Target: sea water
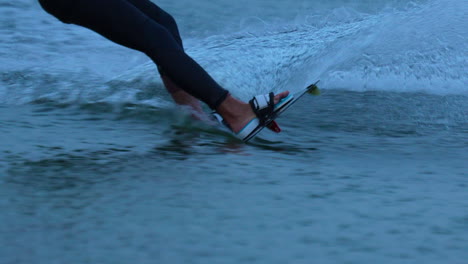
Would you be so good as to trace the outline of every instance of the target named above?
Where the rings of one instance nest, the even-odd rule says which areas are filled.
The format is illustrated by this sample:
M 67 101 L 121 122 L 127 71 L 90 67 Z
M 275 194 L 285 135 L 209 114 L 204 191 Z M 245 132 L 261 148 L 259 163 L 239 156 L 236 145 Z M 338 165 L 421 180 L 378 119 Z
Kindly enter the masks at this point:
M 304 97 L 278 120 L 284 131 L 278 135 L 265 130 L 249 144 L 243 144 L 224 131 L 205 123 L 192 120 L 187 112 L 174 105 L 159 79 L 155 66 L 142 54 L 116 45 L 86 29 L 61 23 L 43 11 L 35 0 L 2 1 L 0 9 L 0 263 L 269 263 L 467 263 L 468 255 L 468 4 L 465 0 L 373 1 L 260 0 L 154 1 L 176 18 L 188 53 L 237 98 L 247 100 L 257 94 L 287 90 L 294 92 L 319 79 L 322 95 Z

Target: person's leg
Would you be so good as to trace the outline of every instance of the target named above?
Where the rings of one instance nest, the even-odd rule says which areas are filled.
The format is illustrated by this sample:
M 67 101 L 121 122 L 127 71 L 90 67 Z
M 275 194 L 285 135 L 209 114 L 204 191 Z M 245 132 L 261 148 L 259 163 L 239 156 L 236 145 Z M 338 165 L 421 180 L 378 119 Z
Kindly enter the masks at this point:
M 183 51 L 183 49 L 169 31 L 164 27 L 150 18 L 129 2 L 126 0 L 77 0 L 73 7 L 73 13 L 70 21 L 75 24 L 87 27 L 113 41 L 124 46 L 144 52 L 147 55 L 160 67 L 169 78 L 185 91 L 209 105 L 212 109 L 216 109 L 219 105 L 228 95 L 228 91 L 219 86 L 208 74 L 208 73 Z
M 187 92 L 205 102 L 213 109 L 218 111 L 230 125 L 233 131 L 237 132 L 245 126 L 255 116 L 249 105 L 236 99 L 229 95 L 228 91 L 222 88 L 192 59 L 186 55 L 182 48 L 172 35 L 166 28 L 155 22 L 126 0 L 39 0 L 44 9 L 66 23 L 72 23 L 86 27 L 121 45 L 144 52 L 157 64 L 161 66 L 164 72 L 173 80 L 177 80 L 177 85 L 181 87 Z M 288 94 L 288 91 L 275 96 L 275 103 Z
M 147 0 L 126 0 L 133 5 L 146 15 L 153 20 L 166 28 L 172 35 L 179 45 L 183 48 L 183 44 L 177 24 L 173 17 L 158 6 L 152 2 Z M 168 77 L 160 67 L 157 67 L 159 71 L 165 87 L 172 97 L 174 101 L 178 104 L 188 106 L 193 110 L 195 117 L 199 117 L 203 115 L 203 110 L 201 106 L 200 101 L 189 94 L 182 89 L 178 86 Z
M 184 106 L 187 106 L 190 111 L 192 115 L 196 119 L 203 120 L 207 118 L 205 113 L 199 100 L 189 94 L 176 85 L 170 78 L 163 74 L 160 75 L 166 89 L 169 93 L 176 104 Z
M 148 0 L 126 0 L 137 8 L 147 16 L 159 24 L 165 27 L 172 35 L 178 44 L 183 48 L 183 44 L 177 24 L 174 18 L 168 13 L 152 2 Z

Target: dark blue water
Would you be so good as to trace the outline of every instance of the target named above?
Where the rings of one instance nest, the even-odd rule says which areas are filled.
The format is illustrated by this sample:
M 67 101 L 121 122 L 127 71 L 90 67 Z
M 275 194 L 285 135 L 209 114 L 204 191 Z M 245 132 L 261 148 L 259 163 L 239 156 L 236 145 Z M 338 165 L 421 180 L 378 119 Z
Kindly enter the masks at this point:
M 0 263 L 376 263 L 465 263 L 468 256 L 468 158 L 467 5 L 460 1 L 285 1 L 159 1 L 179 22 L 190 55 L 198 61 L 224 86 L 242 100 L 269 91 L 298 90 L 317 79 L 321 80 L 322 95 L 303 98 L 278 120 L 284 130 L 280 135 L 265 131 L 249 144 L 243 144 L 218 127 L 191 119 L 188 113 L 174 105 L 165 91 L 154 67 L 143 55 L 117 46 L 82 28 L 62 24 L 42 11 L 35 1 L 0 2 L 0 224 Z

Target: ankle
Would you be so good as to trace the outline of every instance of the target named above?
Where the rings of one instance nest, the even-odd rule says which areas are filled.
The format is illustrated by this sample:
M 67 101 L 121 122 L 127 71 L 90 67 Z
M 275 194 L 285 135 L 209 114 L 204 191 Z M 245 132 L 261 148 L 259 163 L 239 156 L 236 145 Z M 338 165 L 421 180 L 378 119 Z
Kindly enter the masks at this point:
M 234 118 L 239 116 L 240 115 L 239 111 L 242 107 L 242 102 L 236 99 L 230 95 L 229 94 L 226 98 L 219 106 L 216 110 L 223 118 Z
M 230 126 L 233 132 L 237 132 L 241 130 L 255 115 L 252 110 L 249 104 L 243 102 L 229 95 L 227 97 L 220 105 L 216 110 Z

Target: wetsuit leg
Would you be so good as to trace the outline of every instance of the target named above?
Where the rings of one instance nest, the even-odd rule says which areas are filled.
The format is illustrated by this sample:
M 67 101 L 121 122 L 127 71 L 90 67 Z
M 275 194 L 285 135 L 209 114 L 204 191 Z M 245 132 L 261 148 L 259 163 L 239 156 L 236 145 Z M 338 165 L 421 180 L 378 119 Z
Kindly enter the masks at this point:
M 183 47 L 183 44 L 177 24 L 174 18 L 168 13 L 152 2 L 147 0 L 126 0 L 136 7 L 142 12 L 156 22 L 168 29 L 175 39 L 180 46 Z
M 158 6 L 152 2 L 147 0 L 126 0 L 129 2 L 150 18 L 165 27 L 173 36 L 179 45 L 183 48 L 183 44 L 176 21 L 172 16 L 163 10 Z M 180 88 L 178 86 L 170 85 L 166 85 L 166 89 L 171 93 L 177 92 Z M 157 66 L 160 75 L 170 79 L 164 71 L 160 65 Z M 171 82 L 174 83 L 174 81 Z
M 65 23 L 71 23 L 70 20 L 72 8 L 73 8 L 72 3 L 74 3 L 74 0 L 38 0 L 38 1 L 43 8 L 45 10 L 49 13 L 51 14 L 61 21 Z
M 51 13 L 58 6 L 49 6 L 59 3 L 68 2 L 62 6 L 71 11 L 68 17 L 58 17 L 62 21 L 79 25 L 86 27 L 121 45 L 143 52 L 162 68 L 167 76 L 188 93 L 209 105 L 212 109 L 216 109 L 229 93 L 213 80 L 204 69 L 185 53 L 182 47 L 169 29 L 152 19 L 138 8 L 129 0 L 40 0 L 43 7 Z M 144 0 L 135 1 L 135 4 Z

